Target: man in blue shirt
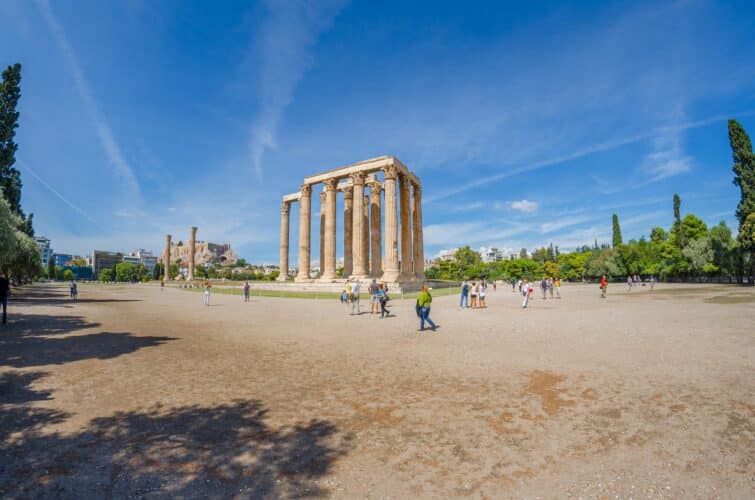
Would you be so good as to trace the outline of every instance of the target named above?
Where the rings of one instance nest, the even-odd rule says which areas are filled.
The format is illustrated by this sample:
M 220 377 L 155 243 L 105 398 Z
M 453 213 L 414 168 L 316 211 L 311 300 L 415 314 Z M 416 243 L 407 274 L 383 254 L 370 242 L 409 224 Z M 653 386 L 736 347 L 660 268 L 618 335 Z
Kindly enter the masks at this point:
M 461 286 L 460 308 L 469 307 L 469 303 L 468 299 L 470 286 L 466 277 Z

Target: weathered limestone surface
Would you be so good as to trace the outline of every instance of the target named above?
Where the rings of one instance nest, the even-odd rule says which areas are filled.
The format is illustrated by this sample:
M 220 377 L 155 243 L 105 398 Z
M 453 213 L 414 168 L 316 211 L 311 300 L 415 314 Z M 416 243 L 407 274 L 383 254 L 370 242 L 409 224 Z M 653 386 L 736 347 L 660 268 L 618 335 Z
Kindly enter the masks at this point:
M 288 275 L 289 265 L 289 224 L 290 202 L 283 201 L 281 205 L 280 250 L 280 273 L 277 281 L 286 281 Z
M 376 278 L 382 277 L 382 256 L 381 217 L 381 201 L 382 185 L 377 181 L 373 181 L 369 184 L 370 190 L 370 276 Z
M 361 279 L 376 277 L 390 283 L 403 282 L 421 282 L 424 278 L 424 261 L 421 198 L 421 185 L 418 178 L 394 156 L 382 156 L 304 178 L 300 192 L 284 195 L 281 213 L 280 281 L 285 281 L 288 269 L 290 220 L 289 213 L 291 203 L 300 202 L 298 271 L 296 281 L 302 283 L 311 282 L 311 196 L 313 185 L 322 183 L 326 186 L 320 197 L 320 258 L 321 282 L 337 281 L 336 241 L 337 221 L 336 209 L 338 192 L 344 193 L 344 262 L 344 276 Z M 382 217 L 382 192 L 385 196 L 384 208 L 385 222 Z M 382 184 L 377 177 L 381 172 L 385 179 Z M 368 196 L 364 191 L 368 185 L 370 189 Z
M 343 276 L 351 276 L 353 269 L 353 251 L 352 247 L 353 239 L 353 185 L 344 190 L 344 264 Z
M 413 270 L 415 279 L 423 282 L 425 278 L 424 269 L 424 255 L 423 236 L 422 213 L 421 199 L 422 193 L 422 189 L 420 184 L 413 184 L 412 210 L 413 218 L 412 224 L 413 232 L 413 264 L 414 268 Z
M 398 259 L 398 236 L 396 186 L 398 171 L 394 166 L 389 166 L 384 170 L 385 176 L 385 254 L 384 268 L 382 280 L 388 282 L 393 282 L 397 281 L 399 276 Z
M 299 267 L 296 281 L 303 282 L 310 281 L 311 223 L 311 198 L 312 186 L 304 183 L 301 187 L 300 212 L 299 237 Z
M 190 229 L 189 250 L 188 277 L 187 275 L 188 280 L 194 280 L 195 267 L 196 239 L 197 227 L 192 226 Z
M 409 179 L 402 174 L 399 178 L 400 186 L 400 194 L 401 242 L 401 268 L 400 279 L 407 280 L 412 279 L 412 242 L 410 216 L 409 191 Z
M 164 280 L 166 281 L 170 280 L 170 276 L 171 254 L 171 235 L 167 233 L 166 238 L 166 242 L 165 255 L 163 261 L 165 265 L 164 274 Z

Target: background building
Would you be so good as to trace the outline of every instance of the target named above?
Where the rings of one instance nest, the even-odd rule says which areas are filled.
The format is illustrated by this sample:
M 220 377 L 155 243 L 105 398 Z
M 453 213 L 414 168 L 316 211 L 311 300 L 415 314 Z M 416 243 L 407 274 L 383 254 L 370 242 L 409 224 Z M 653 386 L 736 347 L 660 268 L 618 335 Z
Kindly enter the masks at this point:
M 488 247 L 481 247 L 480 252 L 481 258 L 484 263 L 498 262 L 505 259 L 505 251 L 501 249 L 494 247 L 486 248 Z
M 95 279 L 99 278 L 100 272 L 104 269 L 110 269 L 123 260 L 123 254 L 119 252 L 113 252 L 97 250 L 92 251 L 92 271 Z
M 67 254 L 53 253 L 52 258 L 53 256 L 54 266 L 64 267 L 64 266 L 75 258 L 72 254 Z
M 47 237 L 39 236 L 34 238 L 40 251 L 41 263 L 44 268 L 46 268 L 50 259 L 52 256 L 51 242 Z

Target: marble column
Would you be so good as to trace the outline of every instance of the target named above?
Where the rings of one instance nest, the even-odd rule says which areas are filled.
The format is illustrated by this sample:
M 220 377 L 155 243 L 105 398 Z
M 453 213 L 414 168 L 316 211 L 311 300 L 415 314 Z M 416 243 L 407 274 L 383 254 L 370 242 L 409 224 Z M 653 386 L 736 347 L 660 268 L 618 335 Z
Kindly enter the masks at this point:
M 289 260 L 289 223 L 290 203 L 284 201 L 281 205 L 280 245 L 279 261 L 280 267 L 280 273 L 277 281 L 286 281 L 288 276 Z
M 423 228 L 422 223 L 422 209 L 421 202 L 422 190 L 420 184 L 413 184 L 412 210 L 413 218 L 412 222 L 413 236 L 413 273 L 416 280 L 424 281 L 425 277 L 424 270 Z
M 366 274 L 367 276 L 371 276 L 370 269 L 370 235 L 369 212 L 370 205 L 369 196 L 365 194 L 364 198 L 363 209 L 363 227 L 362 250 Z
M 326 212 L 325 208 L 326 202 L 326 192 L 322 191 L 319 196 L 320 198 L 320 226 L 319 259 L 319 263 L 320 277 L 322 277 L 324 273 L 325 252 L 326 224 L 325 220 L 326 216 Z
M 196 239 L 197 227 L 190 227 L 189 251 L 188 274 L 188 280 L 194 280 L 195 264 L 195 257 Z
M 337 276 L 336 261 L 336 190 L 338 179 L 330 179 L 325 182 L 326 191 L 324 212 L 325 212 L 324 227 L 325 225 L 324 236 L 324 270 L 322 274 L 323 278 L 329 281 L 335 280 Z
M 170 234 L 166 234 L 166 239 L 165 256 L 163 262 L 165 267 L 164 272 L 164 280 L 169 282 L 170 278 L 171 251 L 171 240 L 172 236 Z
M 379 181 L 374 181 L 369 184 L 370 188 L 370 275 L 375 278 L 379 278 L 382 273 L 382 247 L 381 226 L 382 222 L 381 211 L 381 200 L 382 186 Z
M 352 276 L 359 279 L 367 278 L 367 272 L 365 258 L 363 251 L 364 228 L 364 196 L 365 174 L 360 171 L 351 175 L 354 189 L 353 198 L 353 229 L 352 247 L 353 261 L 353 269 Z
M 310 282 L 310 264 L 311 242 L 311 200 L 312 186 L 304 183 L 301 187 L 300 212 L 299 233 L 299 242 L 298 273 L 296 279 L 299 282 Z
M 353 234 L 352 228 L 353 226 L 353 187 L 348 187 L 343 190 L 344 196 L 344 242 L 343 246 L 344 256 L 344 267 L 343 276 L 347 277 L 351 275 L 353 270 L 353 256 L 352 252 Z
M 398 259 L 398 229 L 396 189 L 397 169 L 394 165 L 384 168 L 385 182 L 385 259 L 383 267 L 383 275 L 382 280 L 386 282 L 396 282 L 399 276 Z
M 412 243 L 409 196 L 409 179 L 404 175 L 399 176 L 400 200 L 401 236 L 400 238 L 401 278 L 405 280 L 412 278 Z

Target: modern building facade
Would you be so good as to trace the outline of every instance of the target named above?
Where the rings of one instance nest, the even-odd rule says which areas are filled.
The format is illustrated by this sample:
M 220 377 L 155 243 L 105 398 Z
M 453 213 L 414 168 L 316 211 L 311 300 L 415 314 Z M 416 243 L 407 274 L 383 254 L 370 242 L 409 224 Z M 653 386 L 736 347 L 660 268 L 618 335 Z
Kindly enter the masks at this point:
M 486 263 L 498 262 L 505 259 L 505 254 L 504 250 L 493 247 L 480 247 L 480 254 L 483 262 Z
M 117 264 L 123 261 L 124 254 L 117 252 L 113 252 L 97 250 L 92 251 L 92 271 L 95 279 L 99 278 L 101 271 L 105 269 L 111 269 Z
M 51 246 L 51 241 L 47 238 L 42 236 L 38 236 L 34 238 L 36 242 L 39 249 L 40 254 L 40 258 L 42 266 L 46 267 L 49 261 L 53 254 Z
M 53 253 L 53 259 L 55 267 L 63 267 L 75 258 L 72 254 L 67 254 Z

